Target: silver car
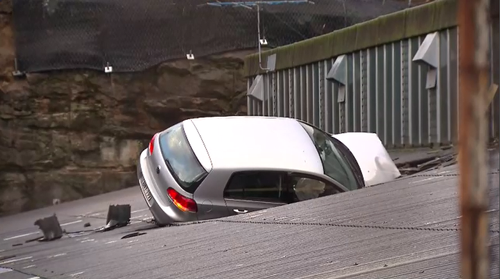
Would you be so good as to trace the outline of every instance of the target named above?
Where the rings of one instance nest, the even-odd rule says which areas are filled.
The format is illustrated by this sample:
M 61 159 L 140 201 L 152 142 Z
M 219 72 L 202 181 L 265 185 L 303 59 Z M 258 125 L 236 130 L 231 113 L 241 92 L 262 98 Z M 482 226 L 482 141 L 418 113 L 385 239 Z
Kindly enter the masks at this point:
M 252 116 L 233 116 L 229 117 L 212 117 L 188 119 L 154 135 L 147 148 L 141 153 L 137 168 L 137 174 L 141 190 L 148 206 L 158 225 L 217 218 L 254 211 L 361 188 L 365 186 L 362 174 L 356 160 L 347 147 L 339 141 L 318 128 L 296 119 Z

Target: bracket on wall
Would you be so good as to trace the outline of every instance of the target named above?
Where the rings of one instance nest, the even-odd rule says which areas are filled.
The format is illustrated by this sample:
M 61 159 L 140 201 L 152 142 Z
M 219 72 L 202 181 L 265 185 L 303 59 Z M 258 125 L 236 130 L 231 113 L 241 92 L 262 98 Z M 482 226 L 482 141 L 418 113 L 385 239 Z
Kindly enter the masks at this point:
M 431 89 L 436 87 L 437 83 L 437 70 L 440 66 L 439 61 L 439 32 L 435 32 L 427 35 L 422 43 L 419 47 L 412 61 L 420 65 L 424 66 L 428 66 L 428 70 L 426 80 L 426 89 Z
M 14 60 L 14 71 L 12 73 L 13 76 L 17 78 L 21 78 L 26 76 L 26 74 L 25 73 L 18 70 L 18 62 L 16 57 Z
M 254 80 L 248 92 L 247 91 L 247 96 L 250 96 L 262 102 L 264 101 L 264 86 L 263 79 L 262 75 L 258 75 Z
M 104 68 L 104 72 L 107 73 L 111 73 L 113 72 L 113 68 L 108 61 L 106 65 Z
M 345 97 L 347 78 L 347 61 L 346 63 L 347 58 L 346 55 L 340 55 L 335 61 L 332 67 L 328 73 L 326 79 L 335 83 L 339 86 L 337 102 L 341 103 L 345 102 Z
M 191 50 L 190 51 L 187 55 L 186 53 L 186 58 L 189 60 L 194 60 L 195 58 L 195 57 Z
M 275 71 L 276 67 L 276 54 L 272 54 L 272 55 L 267 56 L 266 61 L 266 67 L 268 71 Z

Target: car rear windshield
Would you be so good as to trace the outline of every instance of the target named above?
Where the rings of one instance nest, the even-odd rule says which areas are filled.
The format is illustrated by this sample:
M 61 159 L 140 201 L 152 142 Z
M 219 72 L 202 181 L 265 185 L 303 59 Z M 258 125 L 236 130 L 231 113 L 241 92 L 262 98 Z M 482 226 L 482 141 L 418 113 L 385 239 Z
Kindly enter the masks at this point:
M 180 186 L 189 193 L 193 193 L 207 175 L 206 170 L 202 167 L 192 149 L 187 139 L 181 122 L 180 123 L 169 128 L 159 136 L 159 143 L 162 154 L 167 166 L 175 179 Z

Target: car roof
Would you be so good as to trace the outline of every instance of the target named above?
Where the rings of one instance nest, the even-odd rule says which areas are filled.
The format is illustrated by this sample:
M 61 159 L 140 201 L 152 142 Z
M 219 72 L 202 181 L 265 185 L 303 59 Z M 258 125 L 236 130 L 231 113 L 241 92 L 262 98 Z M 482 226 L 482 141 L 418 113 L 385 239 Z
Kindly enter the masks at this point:
M 318 153 L 311 139 L 299 122 L 292 118 L 252 116 L 227 116 L 223 117 L 207 117 L 190 119 L 198 131 L 208 153 L 214 169 L 266 169 L 273 170 L 277 169 L 303 171 L 314 173 L 323 174 L 323 166 Z

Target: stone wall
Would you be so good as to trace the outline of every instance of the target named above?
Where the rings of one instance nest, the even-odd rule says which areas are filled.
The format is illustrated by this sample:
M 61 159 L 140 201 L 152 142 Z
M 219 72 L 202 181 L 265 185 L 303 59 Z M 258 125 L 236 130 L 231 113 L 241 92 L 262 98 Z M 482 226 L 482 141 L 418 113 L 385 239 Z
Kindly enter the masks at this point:
M 9 1 L 1 0 L 0 5 L 0 216 L 51 205 L 55 201 L 69 201 L 136 185 L 135 171 L 137 156 L 146 146 L 153 133 L 189 117 L 204 116 L 246 114 L 246 81 L 243 75 L 243 58 L 249 51 L 215 56 L 205 59 L 175 61 L 163 64 L 144 72 L 128 74 L 109 74 L 87 71 L 57 72 L 29 74 L 21 78 L 14 78 L 14 50 L 11 6 Z

